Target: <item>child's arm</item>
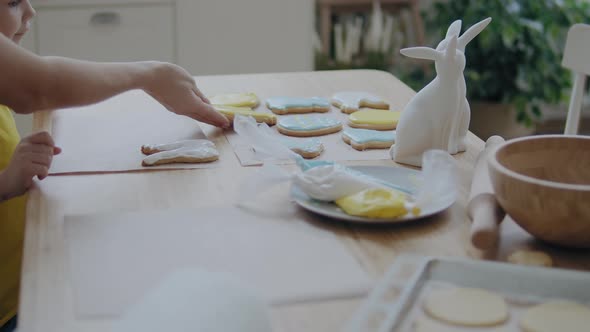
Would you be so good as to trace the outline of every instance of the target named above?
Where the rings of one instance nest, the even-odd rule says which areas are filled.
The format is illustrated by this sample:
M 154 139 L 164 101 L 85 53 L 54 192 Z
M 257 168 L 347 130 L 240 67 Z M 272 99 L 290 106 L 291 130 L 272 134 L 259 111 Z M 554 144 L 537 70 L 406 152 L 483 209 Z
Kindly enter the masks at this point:
M 106 63 L 89 62 L 57 57 L 40 57 L 16 45 L 1 35 L 0 37 L 0 104 L 5 104 L 18 113 L 30 113 L 34 111 L 84 105 L 94 103 L 132 89 L 143 89 L 172 112 L 183 115 L 218 126 L 226 127 L 230 124 L 224 116 L 216 112 L 196 86 L 193 78 L 182 68 L 173 64 L 156 62 Z
M 49 168 L 51 164 L 53 156 L 60 153 L 61 149 L 55 146 L 54 142 L 50 135 L 46 132 L 40 132 L 24 138 L 17 146 L 10 162 L 6 169 L 0 171 L 0 202 L 20 195 L 26 192 L 32 184 L 32 179 L 36 176 L 41 180 L 47 177 Z

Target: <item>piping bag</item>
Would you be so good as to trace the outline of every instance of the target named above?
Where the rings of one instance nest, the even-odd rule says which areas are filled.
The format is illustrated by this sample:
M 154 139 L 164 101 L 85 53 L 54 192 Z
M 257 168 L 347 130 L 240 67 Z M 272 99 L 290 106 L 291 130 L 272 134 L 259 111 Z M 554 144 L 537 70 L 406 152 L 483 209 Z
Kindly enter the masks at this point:
M 265 124 L 257 124 L 253 118 L 237 115 L 234 120 L 234 130 L 240 136 L 240 140 L 253 148 L 257 158 L 264 161 L 263 165 L 254 176 L 248 178 L 240 187 L 239 203 L 246 201 L 282 182 L 290 181 L 310 197 L 316 200 L 330 202 L 346 196 L 355 194 L 366 189 L 378 188 L 393 189 L 406 194 L 408 201 L 408 211 L 425 206 L 434 199 L 439 203 L 445 203 L 452 204 L 456 197 L 456 168 L 455 161 L 447 152 L 440 150 L 433 150 L 425 152 L 422 173 L 418 180 L 418 189 L 416 193 L 408 193 L 407 189 L 401 187 L 394 183 L 387 182 L 367 174 L 332 161 L 306 160 L 281 143 L 276 134 Z M 288 172 L 276 165 L 272 161 L 290 159 L 295 162 L 299 170 L 294 173 Z

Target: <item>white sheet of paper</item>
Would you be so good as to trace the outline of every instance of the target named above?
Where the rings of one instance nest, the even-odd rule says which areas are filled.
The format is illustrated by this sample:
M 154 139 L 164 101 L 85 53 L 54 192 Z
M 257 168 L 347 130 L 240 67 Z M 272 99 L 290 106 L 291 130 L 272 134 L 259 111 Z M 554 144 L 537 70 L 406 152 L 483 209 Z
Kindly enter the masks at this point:
M 54 157 L 49 174 L 94 173 L 129 171 L 135 170 L 206 168 L 218 166 L 219 162 L 196 164 L 171 164 L 152 167 L 142 167 L 141 162 L 144 157 L 139 148 L 145 144 L 162 144 L 182 140 L 207 138 L 200 127 L 198 122 L 187 117 L 177 115 L 170 112 L 142 91 L 131 91 L 92 106 L 92 111 L 85 108 L 59 110 L 54 114 L 52 131 L 56 145 L 62 148 L 62 153 Z
M 276 220 L 266 219 L 238 208 L 222 207 L 196 210 L 180 209 L 65 217 L 65 233 L 69 273 L 73 285 L 75 309 L 78 316 L 119 316 L 170 273 L 180 268 L 193 267 L 231 274 L 250 285 L 272 304 L 276 304 L 365 295 L 373 282 L 355 259 L 333 235 L 317 229 L 310 230 L 280 223 Z

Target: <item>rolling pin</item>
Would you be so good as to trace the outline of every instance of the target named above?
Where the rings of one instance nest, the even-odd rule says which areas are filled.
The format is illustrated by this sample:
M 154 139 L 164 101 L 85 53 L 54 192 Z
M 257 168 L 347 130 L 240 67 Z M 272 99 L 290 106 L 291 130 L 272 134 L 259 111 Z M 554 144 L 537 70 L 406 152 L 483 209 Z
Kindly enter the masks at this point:
M 499 225 L 504 218 L 506 214 L 496 200 L 490 178 L 488 169 L 487 160 L 489 156 L 498 145 L 506 141 L 501 136 L 491 136 L 486 142 L 484 150 L 480 153 L 476 162 L 467 208 L 468 214 L 472 221 L 470 237 L 472 243 L 477 249 L 486 250 L 492 248 L 496 243 L 498 239 L 499 230 Z

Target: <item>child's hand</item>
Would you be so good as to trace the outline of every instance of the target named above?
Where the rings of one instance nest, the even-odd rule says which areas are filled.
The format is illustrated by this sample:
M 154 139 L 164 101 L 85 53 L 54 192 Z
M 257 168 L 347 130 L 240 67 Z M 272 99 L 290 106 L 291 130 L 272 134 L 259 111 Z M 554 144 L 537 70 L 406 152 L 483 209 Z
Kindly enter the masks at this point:
M 145 91 L 157 100 L 169 110 L 174 113 L 187 116 L 200 121 L 220 127 L 227 128 L 230 124 L 226 117 L 218 112 L 211 106 L 209 101 L 197 87 L 192 76 L 187 71 L 180 67 L 169 63 L 149 62 L 152 72 L 146 84 Z
M 0 190 L 3 194 L 2 197 L 13 197 L 18 196 L 26 192 L 31 186 L 33 182 L 32 179 L 36 176 L 41 180 L 48 176 L 48 171 L 51 164 L 53 156 L 60 153 L 61 149 L 55 146 L 53 139 L 47 132 L 41 132 L 25 137 L 17 146 L 10 162 L 6 169 L 0 174 L 1 182 L 1 186 Z

